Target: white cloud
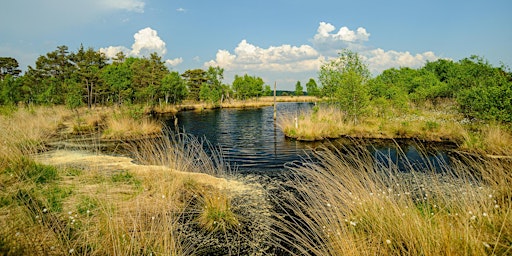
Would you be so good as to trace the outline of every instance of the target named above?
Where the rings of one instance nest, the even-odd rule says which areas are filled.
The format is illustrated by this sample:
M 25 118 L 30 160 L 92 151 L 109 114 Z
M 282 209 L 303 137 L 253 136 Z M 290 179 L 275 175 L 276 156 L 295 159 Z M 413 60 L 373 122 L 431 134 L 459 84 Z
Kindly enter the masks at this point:
M 104 53 L 108 58 L 112 58 L 116 56 L 117 53 L 122 52 L 129 56 L 142 57 L 149 57 L 151 53 L 156 53 L 160 56 L 164 56 L 167 52 L 166 44 L 158 35 L 157 31 L 149 27 L 148 27 L 138 31 L 138 32 L 134 34 L 134 42 L 132 45 L 131 49 L 124 46 L 111 46 L 103 48 L 100 48 L 100 51 Z M 183 58 L 177 58 L 173 59 L 168 59 L 164 61 L 168 66 L 175 67 L 183 62 Z
M 361 52 L 361 55 L 366 62 L 369 66 L 370 71 L 374 74 L 378 74 L 387 69 L 394 67 L 405 67 L 418 68 L 425 64 L 427 60 L 428 61 L 434 61 L 440 58 L 430 51 L 422 53 L 412 54 L 408 51 L 404 52 L 400 52 L 392 50 L 386 51 L 379 48 L 377 49 Z
M 314 69 L 319 67 L 322 59 L 318 52 L 309 45 L 293 46 L 289 45 L 271 46 L 268 48 L 262 48 L 249 43 L 243 39 L 234 50 L 234 55 L 226 50 L 219 50 L 216 55 L 216 59 L 205 63 L 205 66 L 219 66 L 228 70 L 248 70 L 282 72 L 299 72 Z
M 179 7 L 181 8 L 177 8 L 176 11 L 181 12 L 186 12 L 186 9 Z
M 118 54 L 116 53 L 122 52 L 126 54 L 130 52 L 130 49 L 127 48 L 123 46 L 111 46 L 104 48 L 100 48 L 100 52 L 104 53 L 106 57 L 111 58 L 115 57 Z
M 401 52 L 392 50 L 387 51 L 380 48 L 370 48 L 363 44 L 369 40 L 370 34 L 363 26 L 351 31 L 348 27 L 341 27 L 337 32 L 335 26 L 329 23 L 321 22 L 311 42 L 312 46 L 308 45 L 294 46 L 285 44 L 278 46 L 271 46 L 266 49 L 242 40 L 233 51 L 225 50 L 218 50 L 214 59 L 204 63 L 204 67 L 213 66 L 219 66 L 225 69 L 227 74 L 233 75 L 245 72 L 263 77 L 268 82 L 276 81 L 281 84 L 285 83 L 287 88 L 292 88 L 297 80 L 305 81 L 311 77 L 316 77 L 319 69 L 326 60 L 337 57 L 340 50 L 347 48 L 358 53 L 368 65 L 371 72 L 376 75 L 387 69 L 394 67 L 409 67 L 416 68 L 424 65 L 426 61 L 433 61 L 440 58 L 430 51 L 422 53 Z
M 138 31 L 134 36 L 135 41 L 133 45 L 132 44 L 132 49 L 131 54 L 137 56 L 148 56 L 152 53 L 155 52 L 161 55 L 165 55 L 167 51 L 165 42 L 158 36 L 157 31 L 148 27 Z
M 320 22 L 319 26 L 317 30 L 317 34 L 314 35 L 313 40 L 313 45 L 321 45 L 325 44 L 330 45 L 339 45 L 364 42 L 369 40 L 370 35 L 365 28 L 360 27 L 355 31 L 351 30 L 347 27 L 341 27 L 337 33 L 330 33 L 335 31 L 336 27 L 329 23 L 324 22 Z
M 169 66 L 174 67 L 182 63 L 183 61 L 184 60 L 180 57 L 181 58 L 169 59 L 164 62 Z
M 94 0 L 98 5 L 108 9 L 116 9 L 142 13 L 144 12 L 145 2 L 140 0 Z

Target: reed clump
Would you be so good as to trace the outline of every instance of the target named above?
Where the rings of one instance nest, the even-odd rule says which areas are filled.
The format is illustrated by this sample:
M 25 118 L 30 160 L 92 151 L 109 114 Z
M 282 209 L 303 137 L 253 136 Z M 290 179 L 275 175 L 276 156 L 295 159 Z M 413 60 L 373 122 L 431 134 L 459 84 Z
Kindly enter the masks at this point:
M 512 161 L 499 161 L 492 159 L 459 157 L 451 159 L 452 163 L 444 165 L 441 172 L 433 170 L 426 159 L 426 166 L 424 170 L 416 171 L 411 164 L 405 170 L 401 170 L 390 160 L 383 164 L 375 161 L 367 149 L 362 147 L 351 148 L 337 145 L 317 150 L 315 160 L 300 164 L 291 168 L 293 172 L 285 200 L 280 200 L 284 214 L 280 215 L 276 235 L 287 242 L 285 248 L 289 253 L 304 255 L 499 255 L 511 254 L 512 249 L 512 215 L 511 190 L 509 184 L 512 178 Z
M 315 107 L 310 111 L 303 111 L 299 113 L 282 115 L 278 120 L 278 126 L 282 129 L 286 136 L 294 139 L 310 141 L 327 139 L 332 138 L 337 138 L 341 136 L 347 128 L 344 121 L 345 117 L 344 113 L 333 107 Z

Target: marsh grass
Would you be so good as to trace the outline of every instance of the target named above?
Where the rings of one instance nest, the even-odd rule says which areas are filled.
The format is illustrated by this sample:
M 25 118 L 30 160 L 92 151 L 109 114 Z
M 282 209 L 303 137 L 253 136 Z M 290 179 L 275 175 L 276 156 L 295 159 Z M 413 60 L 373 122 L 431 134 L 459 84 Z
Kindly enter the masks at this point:
M 383 138 L 388 139 L 411 138 L 429 141 L 450 141 L 456 143 L 462 143 L 464 139 L 465 130 L 462 124 L 460 123 L 461 117 L 452 111 L 444 111 L 432 109 L 418 108 L 414 108 L 406 111 L 397 109 L 391 106 L 386 106 L 369 108 L 370 111 L 356 123 L 346 117 L 343 111 L 334 107 L 323 104 L 320 104 L 311 110 L 302 112 L 298 115 L 292 114 L 286 115 L 279 120 L 279 124 L 286 136 L 300 140 L 319 140 L 331 138 L 336 138 L 344 136 L 356 138 Z
M 316 107 L 310 111 L 303 111 L 297 114 L 292 114 L 280 115 L 278 122 L 279 127 L 282 129 L 286 136 L 297 139 L 310 141 L 315 140 L 319 140 L 331 138 L 336 138 L 342 135 L 347 128 L 344 120 L 345 116 L 343 112 L 333 107 Z
M 510 254 L 512 249 L 512 216 L 511 191 L 509 186 L 512 176 L 510 172 L 511 162 L 492 159 L 458 157 L 451 159 L 451 164 L 442 166 L 443 171 L 434 171 L 426 158 L 426 169 L 417 172 L 411 163 L 407 171 L 400 170 L 390 159 L 385 165 L 375 161 L 365 147 L 350 148 L 337 145 L 327 148 L 319 149 L 315 154 L 315 159 L 292 167 L 289 188 L 284 200 L 278 200 L 284 212 L 278 219 L 276 236 L 287 242 L 285 247 L 289 252 L 302 255 L 501 255 Z
M 24 155 L 36 153 L 44 148 L 44 142 L 55 136 L 55 132 L 62 123 L 62 119 L 71 113 L 62 107 L 39 107 L 37 108 L 26 107 L 20 108 L 0 116 L 0 160 L 0 168 L 5 163 L 16 160 L 20 157 Z
M 262 209 L 248 208 L 247 197 L 265 205 L 265 200 L 248 192 L 248 188 L 240 182 L 228 181 L 229 168 L 220 155 L 211 157 L 210 153 L 216 154 L 212 146 L 207 154 L 203 142 L 183 134 L 172 136 L 166 134 L 150 132 L 159 135 L 149 138 L 139 134 L 138 140 L 129 140 L 125 142 L 136 162 L 146 165 L 123 164 L 106 160 L 93 160 L 95 150 L 91 153 L 77 152 L 67 155 L 73 159 L 63 159 L 65 164 L 51 166 L 35 162 L 36 157 L 49 140 L 68 138 L 63 133 L 77 137 L 90 135 L 71 132 L 74 122 L 86 127 L 97 127 L 99 131 L 110 125 L 104 122 L 120 114 L 82 110 L 72 111 L 56 108 L 44 109 L 21 109 L 0 117 L 2 149 L 0 173 L 0 254 L 5 255 L 212 255 L 228 255 L 266 251 L 264 243 L 268 237 L 265 218 L 254 219 Z M 124 138 L 132 136 L 128 131 L 119 136 Z M 240 219 L 242 213 L 246 216 Z

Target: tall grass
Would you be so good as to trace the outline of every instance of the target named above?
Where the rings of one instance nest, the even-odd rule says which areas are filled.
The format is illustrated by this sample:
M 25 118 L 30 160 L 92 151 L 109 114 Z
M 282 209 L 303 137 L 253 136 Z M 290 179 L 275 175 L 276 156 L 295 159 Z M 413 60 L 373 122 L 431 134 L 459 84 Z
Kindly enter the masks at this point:
M 24 108 L 14 109 L 7 113 L 0 115 L 0 161 L 0 167 L 4 164 L 15 160 L 24 155 L 35 153 L 44 148 L 44 143 L 56 135 L 56 131 L 62 123 L 62 119 L 71 115 L 71 112 L 62 107 L 40 107 L 36 108 L 26 107 Z
M 229 166 L 215 152 L 212 156 L 205 151 L 205 145 L 197 139 L 181 134 L 172 136 L 161 132 L 158 136 L 130 141 L 127 148 L 138 164 L 134 164 L 124 158 L 109 157 L 90 152 L 73 152 L 48 165 L 37 163 L 43 158 L 35 157 L 41 145 L 51 138 L 62 135 L 57 132 L 65 126 L 67 131 L 76 120 L 68 110 L 54 118 L 35 119 L 34 114 L 13 112 L 10 116 L 2 116 L 1 124 L 6 132 L 2 134 L 2 140 L 9 142 L 1 145 L 11 153 L 2 155 L 0 173 L 0 254 L 5 255 L 216 255 L 263 254 L 268 248 L 266 244 L 269 237 L 269 208 L 260 189 L 243 183 L 229 176 Z M 81 126 L 97 126 L 93 113 L 81 112 L 80 117 Z M 39 126 L 20 125 L 28 120 L 40 120 Z M 26 139 L 38 143 L 24 143 Z
M 343 112 L 334 107 L 316 107 L 310 111 L 303 111 L 297 114 L 289 114 L 282 116 L 278 119 L 278 124 L 285 134 L 286 136 L 297 139 L 309 141 L 326 139 L 331 138 L 337 138 L 342 135 L 346 127 L 346 123 L 344 122 L 345 116 Z
M 303 255 L 504 255 L 512 253 L 512 210 L 510 181 L 512 181 L 512 162 L 478 158 L 452 158 L 450 165 L 446 164 L 442 173 L 429 168 L 416 172 L 412 165 L 404 172 L 390 161 L 384 164 L 375 161 L 364 147 L 349 148 L 336 145 L 336 147 L 322 148 L 315 153 L 316 161 L 309 161 L 292 167 L 291 183 L 284 200 L 280 200 L 283 213 L 276 224 L 277 229 L 276 236 L 288 242 L 285 248 L 291 253 Z

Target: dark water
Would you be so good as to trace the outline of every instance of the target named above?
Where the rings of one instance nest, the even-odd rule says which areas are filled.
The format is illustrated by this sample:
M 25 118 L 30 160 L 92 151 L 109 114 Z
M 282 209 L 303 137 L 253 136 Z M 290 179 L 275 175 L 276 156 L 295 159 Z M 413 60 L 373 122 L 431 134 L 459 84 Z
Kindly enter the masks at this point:
M 181 112 L 176 115 L 178 119 L 178 127 L 188 133 L 207 140 L 214 146 L 220 147 L 224 158 L 232 166 L 240 172 L 267 172 L 283 170 L 285 164 L 295 161 L 300 161 L 313 149 L 322 144 L 318 142 L 301 142 L 285 138 L 284 134 L 274 121 L 273 116 L 273 106 L 253 109 L 221 109 L 198 111 L 189 111 Z M 367 147 L 374 156 L 376 161 L 381 161 L 385 165 L 392 162 L 404 168 L 420 168 L 431 166 L 438 167 L 450 161 L 442 149 L 429 147 L 424 150 L 418 150 L 418 145 L 409 141 L 382 141 L 372 142 L 366 141 Z M 278 115 L 291 114 L 295 115 L 312 107 L 313 103 L 278 103 L 277 107 Z M 169 127 L 174 127 L 174 118 L 167 121 Z

